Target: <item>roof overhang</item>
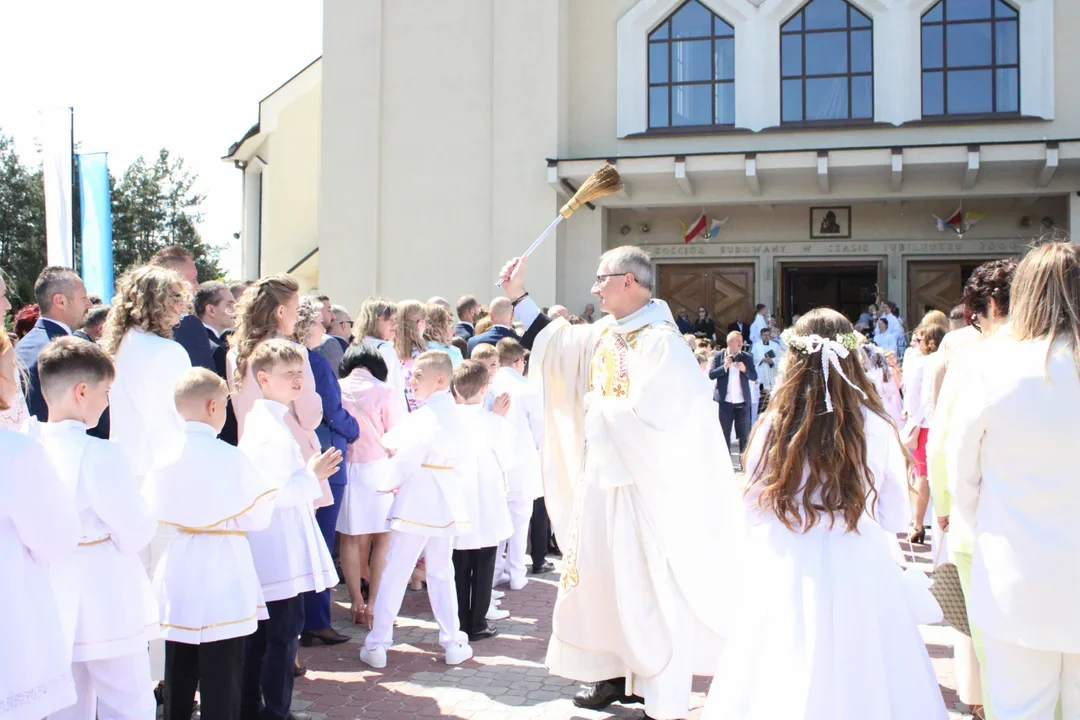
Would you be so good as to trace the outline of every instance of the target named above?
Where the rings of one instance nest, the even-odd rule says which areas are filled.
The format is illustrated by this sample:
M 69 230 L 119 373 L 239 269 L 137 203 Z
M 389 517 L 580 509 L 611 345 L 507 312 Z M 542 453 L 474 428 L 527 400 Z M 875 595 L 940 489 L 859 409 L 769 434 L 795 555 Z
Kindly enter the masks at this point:
M 901 147 L 862 147 L 745 152 L 654 155 L 633 157 L 548 159 L 547 180 L 562 195 L 568 195 L 604 162 L 614 164 L 624 179 L 626 190 L 600 201 L 606 207 L 653 205 L 781 203 L 930 199 L 947 196 L 1043 196 L 1068 194 L 1080 186 L 1080 139 L 1054 141 L 985 143 L 981 145 L 916 145 Z

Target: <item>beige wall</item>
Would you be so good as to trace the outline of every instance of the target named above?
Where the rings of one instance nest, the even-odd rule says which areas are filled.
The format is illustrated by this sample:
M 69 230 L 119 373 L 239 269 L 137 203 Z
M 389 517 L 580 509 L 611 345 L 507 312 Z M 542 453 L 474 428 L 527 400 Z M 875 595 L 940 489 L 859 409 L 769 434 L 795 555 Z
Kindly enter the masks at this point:
M 317 85 L 283 107 L 276 114 L 276 127 L 257 154 L 268 163 L 263 170 L 261 270 L 263 274 L 281 273 L 291 268 L 317 246 L 321 87 Z

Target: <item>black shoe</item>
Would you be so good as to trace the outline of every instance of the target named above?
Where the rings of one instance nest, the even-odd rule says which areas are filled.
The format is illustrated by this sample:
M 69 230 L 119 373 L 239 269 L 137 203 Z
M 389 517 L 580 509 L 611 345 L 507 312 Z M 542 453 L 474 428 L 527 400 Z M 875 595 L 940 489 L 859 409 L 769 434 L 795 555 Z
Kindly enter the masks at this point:
M 468 637 L 471 642 L 487 639 L 497 636 L 499 633 L 496 628 L 489 626 L 478 632 L 468 634 Z
M 299 663 L 294 663 L 293 670 L 293 674 L 294 678 L 301 677 L 305 676 L 308 670 L 307 666 Z
M 325 645 L 331 646 L 348 642 L 349 636 L 338 633 L 332 628 L 325 628 L 319 630 L 301 633 L 300 638 L 300 644 L 304 647 L 311 647 L 315 640 L 319 640 Z
M 619 679 L 603 681 L 589 685 L 574 696 L 573 701 L 574 705 L 580 708 L 594 710 L 603 710 L 615 702 L 626 703 L 643 702 L 639 697 L 624 695 L 625 679 Z
M 554 565 L 548 562 L 544 562 L 543 564 L 538 567 L 534 565 L 529 572 L 534 575 L 539 575 L 549 573 L 554 571 L 555 569 Z

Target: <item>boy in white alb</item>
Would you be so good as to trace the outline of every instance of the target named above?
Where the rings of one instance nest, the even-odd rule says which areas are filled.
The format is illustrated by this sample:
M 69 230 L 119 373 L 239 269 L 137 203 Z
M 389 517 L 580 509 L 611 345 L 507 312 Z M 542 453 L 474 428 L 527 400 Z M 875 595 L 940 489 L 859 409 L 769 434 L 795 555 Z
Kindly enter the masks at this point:
M 530 534 L 530 522 L 534 516 L 544 515 L 540 520 L 546 519 L 546 508 L 543 504 L 543 488 L 539 451 L 543 434 L 540 398 L 523 374 L 525 363 L 525 350 L 519 342 L 511 338 L 504 338 L 497 345 L 500 366 L 489 387 L 489 396 L 507 394 L 511 400 L 507 418 L 516 430 L 514 452 L 518 459 L 516 466 L 508 472 L 508 500 L 513 526 L 513 535 L 501 546 L 496 565 L 495 578 L 502 579 L 506 573 L 511 590 L 520 590 L 527 583 L 525 562 L 527 542 Z M 541 527 L 532 540 L 542 546 L 534 549 L 534 557 L 542 558 L 547 550 L 547 527 Z
M 177 531 L 158 563 L 154 578 L 165 642 L 164 720 L 190 720 L 198 687 L 202 715 L 208 718 L 239 720 L 246 639 L 268 615 L 246 534 L 267 527 L 271 519 L 276 491 L 268 486 L 242 451 L 216 438 L 225 424 L 228 388 L 219 375 L 198 367 L 180 379 L 175 390 L 176 409 L 186 422 L 184 446 L 178 459 L 150 473 L 142 491 L 160 523 Z
M 453 371 L 453 389 L 462 423 L 467 430 L 472 452 L 467 464 L 470 472 L 476 472 L 477 483 L 465 485 L 476 492 L 468 500 L 471 525 L 468 533 L 455 537 L 453 556 L 460 628 L 473 641 L 494 637 L 498 631 L 488 625 L 487 620 L 509 616 L 506 611 L 491 612 L 492 589 L 498 545 L 514 533 L 507 501 L 507 473 L 515 464 L 515 429 L 505 418 L 482 407 L 489 380 L 488 370 L 479 362 L 468 359 Z
M 467 532 L 470 524 L 462 485 L 468 481 L 459 465 L 467 459 L 468 438 L 462 426 L 450 388 L 453 368 L 449 355 L 440 351 L 428 351 L 415 358 L 411 383 L 417 400 L 426 401 L 425 405 L 409 415 L 383 436 L 383 445 L 396 452 L 389 471 L 397 490 L 388 521 L 391 537 L 386 565 L 374 607 L 373 625 L 360 652 L 360 659 L 374 668 L 386 667 L 386 650 L 392 644 L 394 622 L 402 602 L 406 585 L 419 558 L 424 555 L 429 599 L 440 630 L 439 642 L 445 649 L 446 664 L 455 665 L 472 657 L 472 650 L 459 626 L 452 557 L 454 536 Z
M 289 718 L 294 680 L 293 669 L 305 615 L 301 592 L 320 592 L 337 584 L 338 580 L 328 548 L 315 520 L 313 504 L 322 494 L 319 481 L 330 477 L 342 460 L 336 448 L 314 456 L 305 465 L 299 445 L 284 419 L 290 403 L 300 397 L 304 382 L 304 356 L 293 342 L 273 338 L 260 344 L 248 359 L 252 377 L 259 383 L 263 395 L 247 414 L 239 449 L 247 456 L 268 488 L 276 490 L 275 506 L 268 528 L 248 533 L 247 537 L 269 616 L 246 641 L 241 716 L 245 720 Z
M 87 427 L 95 427 L 108 402 L 108 393 L 115 373 L 111 359 L 96 345 L 71 336 L 52 341 L 39 355 L 38 366 L 42 392 L 49 408 L 49 421 L 41 430 L 41 441 L 62 481 L 73 494 L 80 521 L 80 542 L 76 552 L 52 566 L 61 625 L 73 650 L 71 658 L 77 696 L 76 704 L 50 716 L 67 720 L 92 720 L 96 717 L 153 720 L 156 713 L 147 643 L 159 635 L 158 609 L 139 554 L 154 536 L 158 524 L 144 500 L 123 450 L 116 444 L 86 435 Z

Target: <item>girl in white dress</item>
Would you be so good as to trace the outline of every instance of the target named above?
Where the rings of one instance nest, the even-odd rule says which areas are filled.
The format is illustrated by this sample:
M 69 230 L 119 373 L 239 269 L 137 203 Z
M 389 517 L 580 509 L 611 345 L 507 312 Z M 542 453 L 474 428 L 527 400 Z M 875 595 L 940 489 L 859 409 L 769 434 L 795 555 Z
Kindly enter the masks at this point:
M 713 682 L 704 715 L 707 720 L 772 720 L 779 717 L 806 720 L 944 720 L 947 714 L 934 670 L 904 592 L 902 573 L 883 538 L 883 530 L 896 533 L 906 527 L 910 517 L 908 460 L 894 427 L 854 353 L 859 343 L 848 320 L 834 310 L 818 309 L 807 314 L 784 336 L 788 349 L 782 379 L 767 414 L 758 422 L 743 463 L 749 474 L 744 494 L 747 525 L 745 557 L 747 572 L 740 607 Z
M 398 330 L 397 305 L 394 301 L 382 298 L 368 298 L 362 305 L 354 324 L 354 342 L 375 348 L 383 357 L 388 369 L 387 383 L 394 391 L 394 399 L 402 413 L 408 412 L 406 397 L 406 382 L 401 360 L 395 348 L 395 341 Z

